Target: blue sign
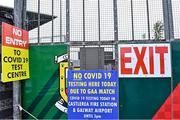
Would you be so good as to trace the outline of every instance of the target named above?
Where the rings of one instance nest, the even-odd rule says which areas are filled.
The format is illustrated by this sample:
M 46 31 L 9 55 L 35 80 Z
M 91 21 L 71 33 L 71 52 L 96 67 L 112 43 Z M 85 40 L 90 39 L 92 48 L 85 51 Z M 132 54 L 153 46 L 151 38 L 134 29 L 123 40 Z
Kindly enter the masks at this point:
M 118 111 L 119 113 L 118 106 L 119 108 L 118 99 L 118 72 L 114 70 L 69 70 L 68 73 L 68 83 L 67 81 L 68 87 L 68 119 L 114 119 L 118 119 Z

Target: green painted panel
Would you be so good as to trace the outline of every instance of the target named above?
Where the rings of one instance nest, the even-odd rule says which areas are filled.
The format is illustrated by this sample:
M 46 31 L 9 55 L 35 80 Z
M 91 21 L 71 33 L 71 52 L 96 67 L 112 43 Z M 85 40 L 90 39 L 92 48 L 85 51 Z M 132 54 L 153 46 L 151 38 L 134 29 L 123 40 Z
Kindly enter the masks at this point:
M 172 54 L 173 52 L 172 57 L 172 59 L 173 63 L 172 61 L 173 69 L 173 83 L 174 89 L 180 81 L 180 40 L 177 41 L 173 41 L 172 44 Z
M 58 119 L 66 119 L 67 115 L 59 110 L 55 107 L 55 103 L 59 100 L 60 100 L 59 89 L 59 64 L 54 63 L 54 57 L 57 56 L 62 55 L 67 53 L 67 46 L 65 45 L 43 45 L 41 46 L 30 46 L 30 75 L 30 79 L 22 82 L 22 103 L 23 107 L 39 119 L 53 119 L 51 118 Z M 29 116 L 23 112 L 23 118 L 32 118 Z
M 152 78 L 145 78 L 147 79 L 141 78 L 122 78 L 124 79 L 119 79 L 120 83 L 119 81 L 120 86 L 119 88 L 120 98 L 119 96 L 120 102 L 120 108 L 119 112 L 120 114 L 120 118 L 127 119 L 135 118 L 138 119 L 148 119 L 152 118 L 152 117 L 168 96 L 170 94 L 171 90 L 171 83 L 170 78 L 156 78 L 158 79 Z

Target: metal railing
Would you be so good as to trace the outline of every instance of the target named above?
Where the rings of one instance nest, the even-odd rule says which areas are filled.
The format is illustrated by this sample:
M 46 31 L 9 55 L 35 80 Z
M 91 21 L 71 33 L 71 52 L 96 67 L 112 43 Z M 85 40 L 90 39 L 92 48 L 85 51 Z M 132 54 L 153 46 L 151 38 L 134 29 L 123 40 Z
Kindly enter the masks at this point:
M 162 30 L 160 41 L 165 39 L 165 32 L 164 30 L 168 28 L 169 24 L 167 23 L 172 22 L 174 30 L 172 31 L 174 35 L 174 39 L 180 38 L 180 26 L 178 23 L 180 22 L 180 18 L 178 14 L 180 13 L 180 7 L 179 9 L 180 2 L 177 0 L 160 0 L 42 0 L 44 1 L 36 0 L 27 0 L 27 10 L 36 12 L 38 16 L 37 19 L 38 24 L 37 28 L 30 31 L 30 39 L 30 43 L 49 43 L 66 42 L 63 37 L 59 37 L 67 34 L 67 25 L 69 28 L 69 41 L 111 41 L 115 39 L 114 32 L 114 27 L 117 26 L 118 34 L 118 41 L 135 40 L 155 40 L 154 29 L 155 24 L 160 21 L 164 27 Z M 41 26 L 41 22 L 44 18 L 41 17 L 42 12 L 48 16 L 52 16 L 48 22 L 42 25 Z M 69 9 L 69 19 L 67 19 L 67 6 Z M 118 17 L 117 18 L 117 23 L 114 22 L 114 17 Z M 163 17 L 170 18 L 167 22 Z M 172 17 L 166 14 L 171 13 L 172 8 Z M 43 37 L 50 38 L 44 40 Z M 66 5 L 67 1 L 69 2 L 69 5 Z M 115 10 L 114 6 L 117 6 L 117 9 Z M 33 39 L 33 41 L 31 38 L 37 38 L 37 40 Z M 117 15 L 115 16 L 115 11 Z M 64 37 L 67 38 L 67 36 Z

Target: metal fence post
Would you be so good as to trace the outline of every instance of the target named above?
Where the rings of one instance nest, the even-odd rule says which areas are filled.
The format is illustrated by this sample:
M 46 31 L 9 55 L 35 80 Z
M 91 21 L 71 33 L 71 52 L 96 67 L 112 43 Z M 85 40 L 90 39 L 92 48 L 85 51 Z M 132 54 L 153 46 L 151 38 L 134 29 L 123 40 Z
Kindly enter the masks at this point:
M 165 38 L 166 40 L 170 40 L 170 41 L 174 39 L 174 33 L 173 20 L 172 5 L 171 0 L 162 0 L 163 4 L 162 2 L 163 7 L 163 11 L 164 25 Z
M 54 17 L 53 19 L 54 15 L 54 0 L 52 0 L 52 38 L 51 42 L 53 45 L 54 41 Z
M 150 35 L 151 37 L 150 32 L 150 15 L 149 6 L 149 2 L 150 1 L 146 0 L 146 4 L 147 12 L 147 17 L 148 31 L 148 40 L 151 40 L 151 38 Z
M 117 0 L 113 0 L 113 4 L 114 12 L 113 11 L 114 15 L 114 34 L 115 48 L 115 66 L 116 68 L 114 69 L 118 70 L 118 18 L 117 13 L 118 15 L 117 10 Z
M 62 42 L 62 0 L 60 0 L 60 42 Z
M 38 0 L 38 45 L 40 42 L 40 0 Z
M 86 30 L 85 21 L 85 0 L 81 1 L 83 2 L 83 47 L 85 48 L 86 35 L 85 30 Z M 84 63 L 86 63 L 86 56 L 84 56 L 83 59 Z M 86 66 L 85 64 L 85 68 L 86 70 Z M 83 50 L 86 51 L 86 49 Z M 86 53 L 86 52 L 85 51 L 85 53 Z
M 132 40 L 134 40 L 135 39 L 134 34 L 134 15 L 133 11 L 134 13 L 133 6 L 133 0 L 131 0 L 131 15 L 132 27 L 131 25 L 132 29 Z
M 100 15 L 100 0 L 98 0 L 98 31 L 99 37 L 98 42 L 99 40 L 98 47 L 99 47 L 98 52 L 98 69 L 100 69 L 101 53 L 101 49 L 100 51 L 101 44 L 100 46 L 101 36 L 101 24 L 100 20 L 101 22 Z
M 171 0 L 162 0 L 163 4 L 162 2 L 163 7 L 163 11 L 164 25 L 165 38 L 166 40 L 167 42 L 167 40 L 170 41 L 174 40 L 174 33 L 173 20 L 172 5 Z M 174 98 L 172 93 L 171 100 L 171 114 L 172 112 L 171 116 L 172 120 L 174 117 L 174 109 L 173 111 L 174 107 Z M 171 92 L 173 92 L 173 75 L 171 78 Z
M 71 69 L 71 65 L 70 56 L 70 15 L 69 11 L 70 13 L 69 4 L 69 0 L 66 0 L 66 41 L 68 44 L 67 50 L 68 54 L 68 69 Z
M 21 28 L 24 28 L 24 22 L 26 18 L 25 16 L 26 12 L 26 0 L 14 0 L 14 25 Z M 13 82 L 13 119 L 21 119 L 21 113 L 18 106 L 19 105 L 21 104 L 21 83 L 20 81 L 17 81 Z

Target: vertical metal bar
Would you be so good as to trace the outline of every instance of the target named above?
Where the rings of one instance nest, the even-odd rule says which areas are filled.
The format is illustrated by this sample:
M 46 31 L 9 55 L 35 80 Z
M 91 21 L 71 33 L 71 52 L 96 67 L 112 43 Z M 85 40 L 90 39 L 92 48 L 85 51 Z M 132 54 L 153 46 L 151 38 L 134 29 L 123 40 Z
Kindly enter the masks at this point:
M 165 39 L 170 41 L 174 39 L 174 33 L 173 20 L 172 5 L 171 0 L 162 0 L 163 10 L 164 25 Z
M 134 21 L 133 8 L 133 0 L 131 0 L 131 15 L 132 27 L 132 40 L 136 39 L 134 37 Z
M 149 8 L 149 4 L 148 0 L 146 0 L 147 13 L 147 17 L 148 29 L 148 40 L 152 39 L 150 37 L 150 17 L 149 13 L 150 15 Z
M 174 96 L 175 95 L 171 94 L 171 119 L 173 120 L 174 118 Z M 173 71 L 171 66 L 171 92 L 172 94 L 173 92 L 174 87 L 172 86 L 174 86 L 173 79 Z M 172 45 L 170 41 L 170 50 L 171 60 L 171 64 L 172 66 Z
M 69 13 L 69 0 L 66 0 L 66 36 L 67 42 L 70 42 L 70 38 L 69 27 L 70 26 L 69 17 L 70 16 Z
M 85 24 L 85 0 L 83 0 L 83 43 L 84 41 L 83 45 L 84 49 L 85 52 L 83 53 L 86 53 L 85 44 L 85 40 L 86 42 L 85 38 L 86 40 L 85 29 L 86 29 Z M 83 69 L 86 69 L 86 54 L 83 58 L 83 63 L 85 64 L 85 68 Z
M 37 20 L 38 24 L 38 45 L 40 42 L 40 0 L 38 0 L 38 22 Z
M 71 66 L 70 53 L 70 46 L 71 48 L 70 43 L 70 23 L 69 19 L 70 15 L 70 12 L 69 9 L 70 11 L 69 6 L 69 0 L 66 0 L 66 37 L 67 43 L 69 43 L 67 47 L 68 51 L 68 68 L 71 69 L 72 69 Z
M 60 42 L 62 42 L 62 0 L 60 0 Z
M 166 41 L 168 40 L 170 41 L 174 40 L 174 33 L 173 20 L 172 5 L 171 0 L 162 0 L 163 10 L 164 26 L 165 37 Z M 174 104 L 174 98 L 172 93 L 171 100 L 171 113 L 172 113 L 171 115 L 171 119 L 174 119 L 174 113 L 173 108 L 174 110 L 174 106 L 173 102 Z M 173 91 L 173 74 L 171 77 L 171 94 Z M 172 49 L 172 47 L 170 48 Z M 172 50 L 171 51 L 172 54 Z
M 83 42 L 85 42 L 85 1 L 83 0 Z
M 54 0 L 52 0 L 52 38 L 51 43 L 54 43 L 54 18 L 53 20 L 54 14 Z
M 115 47 L 115 66 L 116 68 L 114 69 L 118 70 L 118 17 L 117 13 L 118 15 L 117 10 L 117 0 L 113 0 L 113 6 L 114 12 L 113 10 L 114 16 L 114 33 Z
M 118 57 L 118 11 L 117 13 L 118 9 L 117 4 L 117 0 L 113 0 L 113 4 L 114 12 L 113 10 L 114 16 L 114 33 L 115 47 L 115 70 L 119 71 L 117 70 L 119 70 L 118 60 L 119 62 Z M 119 78 L 119 74 L 118 72 L 118 76 Z M 118 81 L 118 85 L 119 87 L 119 83 Z M 118 90 L 119 92 L 119 88 L 118 86 Z
M 174 30 L 173 17 L 172 3 L 172 0 L 168 0 L 168 8 L 169 22 L 169 30 L 170 28 L 169 32 L 170 36 L 169 40 L 171 41 L 174 40 Z
M 22 24 L 22 27 L 23 29 L 26 29 L 26 9 L 27 9 L 27 0 L 23 0 L 23 11 L 22 11 L 23 13 L 22 14 L 23 15 L 22 18 L 23 18 L 23 21 L 22 20 L 23 24 Z M 21 87 L 20 87 L 20 94 L 19 94 L 20 95 L 20 103 L 21 103 Z M 20 118 L 22 118 L 22 113 L 20 112 Z M 21 83 L 21 82 L 20 83 Z M 20 84 L 21 85 L 21 84 Z
M 101 48 L 100 44 L 101 38 L 101 32 L 100 34 L 101 29 L 100 18 L 100 0 L 98 0 L 98 28 L 99 40 L 98 38 L 99 43 L 98 46 L 99 44 L 98 55 L 98 69 L 102 68 L 101 67 L 100 65 L 101 61 L 101 51 L 100 46 Z
M 14 0 L 14 25 L 18 27 L 22 28 L 26 27 L 24 25 L 26 11 L 26 0 Z M 21 113 L 18 106 L 19 105 L 21 104 L 21 83 L 20 81 L 17 81 L 13 82 L 13 119 L 21 119 Z
M 101 27 L 100 20 L 100 0 L 98 0 L 98 28 L 99 40 L 97 41 L 101 41 L 101 37 L 100 30 L 101 32 L 100 27 Z
M 26 15 L 27 1 L 28 0 L 24 0 L 23 5 L 23 14 L 22 12 L 23 16 L 22 19 L 23 25 L 22 23 L 22 28 L 27 30 L 27 26 Z

